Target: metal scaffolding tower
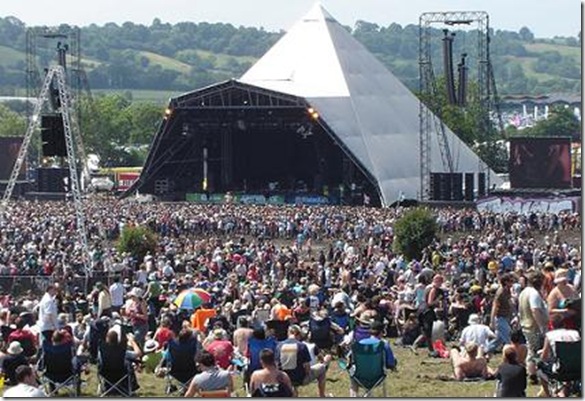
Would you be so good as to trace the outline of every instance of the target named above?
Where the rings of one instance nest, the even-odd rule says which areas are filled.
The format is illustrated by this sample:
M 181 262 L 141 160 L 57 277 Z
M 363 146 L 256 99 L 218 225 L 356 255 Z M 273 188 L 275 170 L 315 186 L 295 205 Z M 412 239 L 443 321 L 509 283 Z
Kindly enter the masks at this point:
M 44 105 L 50 102 L 51 90 L 57 87 L 60 106 L 59 111 L 62 117 L 69 173 L 69 188 L 74 204 L 76 216 L 76 225 L 77 233 L 85 259 L 84 263 L 87 276 L 91 275 L 91 257 L 88 245 L 83 203 L 77 166 L 85 161 L 76 156 L 76 151 L 81 153 L 80 142 L 80 132 L 71 112 L 72 96 L 66 84 L 65 69 L 60 65 L 50 67 L 42 85 L 26 132 L 0 206 L 0 215 L 4 212 L 11 197 L 20 171 L 29 151 L 31 140 L 34 134 L 38 130 Z
M 452 172 L 456 169 L 456 162 L 452 157 L 445 133 L 445 127 L 442 121 L 441 107 L 438 101 L 438 92 L 431 59 L 432 49 L 431 42 L 433 26 L 440 24 L 450 27 L 457 25 L 467 25 L 476 24 L 477 40 L 476 46 L 478 97 L 481 110 L 481 119 L 477 128 L 483 138 L 489 138 L 492 130 L 491 118 L 493 113 L 497 114 L 499 131 L 504 132 L 498 105 L 497 93 L 489 51 L 489 15 L 483 11 L 465 11 L 463 12 L 437 12 L 423 13 L 419 20 L 419 55 L 420 93 L 424 101 L 430 103 L 426 105 L 420 102 L 420 111 L 419 115 L 420 123 L 420 152 L 421 200 L 428 200 L 430 192 L 431 141 L 433 132 L 437 133 L 439 146 L 445 171 Z M 479 170 L 486 172 L 489 168 L 484 162 L 480 162 Z

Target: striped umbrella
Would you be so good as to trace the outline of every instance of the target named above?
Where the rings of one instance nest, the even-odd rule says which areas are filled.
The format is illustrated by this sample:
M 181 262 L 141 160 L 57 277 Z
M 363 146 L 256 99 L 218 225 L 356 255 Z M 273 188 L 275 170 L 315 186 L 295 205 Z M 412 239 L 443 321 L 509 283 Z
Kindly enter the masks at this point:
M 181 309 L 189 310 L 193 310 L 199 307 L 203 304 L 208 302 L 212 298 L 209 294 L 202 290 L 194 289 L 188 289 L 183 291 L 174 299 L 174 304 Z

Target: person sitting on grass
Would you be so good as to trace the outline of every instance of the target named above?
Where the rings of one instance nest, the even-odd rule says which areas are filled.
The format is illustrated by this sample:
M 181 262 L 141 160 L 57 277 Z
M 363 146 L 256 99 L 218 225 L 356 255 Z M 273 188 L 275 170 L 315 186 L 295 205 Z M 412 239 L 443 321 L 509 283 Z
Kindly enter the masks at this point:
M 481 378 L 486 379 L 493 377 L 493 373 L 489 367 L 488 367 L 486 359 L 483 357 L 483 353 L 477 344 L 473 342 L 467 342 L 464 348 L 465 352 L 461 352 L 458 348 L 453 348 L 450 353 L 451 360 L 454 371 L 454 378 L 458 380 Z
M 298 387 L 310 384 L 315 381 L 318 383 L 319 397 L 326 397 L 325 387 L 326 385 L 326 379 L 327 363 L 317 363 L 311 366 L 311 358 L 310 353 L 306 345 L 301 342 L 302 336 L 301 328 L 297 325 L 291 325 L 288 330 L 288 338 L 282 342 L 278 343 L 275 354 L 280 368 L 289 376 L 292 383 L 294 396 L 298 397 Z
M 220 368 L 216 365 L 216 361 L 214 355 L 207 351 L 203 350 L 197 357 L 197 364 L 201 372 L 195 375 L 190 384 L 185 396 L 187 398 L 193 397 L 200 392 L 206 392 L 224 390 L 231 395 L 233 391 L 233 382 L 232 377 L 229 371 Z
M 21 398 L 25 397 L 36 398 L 46 397 L 46 394 L 42 390 L 38 388 L 37 379 L 34 370 L 28 365 L 22 365 L 17 368 L 15 373 L 17 385 L 6 390 L 3 395 L 3 398 Z
M 262 369 L 254 371 L 251 376 L 249 389 L 252 397 L 277 397 L 281 398 L 288 397 L 293 397 L 293 387 L 290 377 L 285 373 L 277 368 L 274 353 L 271 349 L 264 349 L 260 351 L 260 360 Z
M 496 397 L 512 398 L 521 397 L 526 397 L 527 373 L 525 366 L 519 363 L 517 359 L 517 354 L 515 348 L 511 345 L 505 345 L 503 349 L 503 362 L 498 367 L 494 375 L 498 382 L 497 386 Z

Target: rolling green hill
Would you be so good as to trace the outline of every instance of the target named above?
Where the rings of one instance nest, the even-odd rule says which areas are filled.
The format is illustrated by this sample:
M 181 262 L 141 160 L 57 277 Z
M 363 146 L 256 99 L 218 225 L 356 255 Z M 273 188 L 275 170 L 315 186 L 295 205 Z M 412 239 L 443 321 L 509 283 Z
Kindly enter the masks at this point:
M 238 27 L 222 23 L 185 23 L 171 24 L 155 19 L 151 26 L 132 24 L 106 24 L 102 26 L 92 25 L 81 28 L 83 66 L 86 72 L 90 87 L 94 90 L 125 92 L 130 91 L 136 94 L 135 99 L 167 99 L 166 94 L 185 92 L 233 77 L 239 77 L 281 37 L 284 32 L 268 32 L 258 28 Z M 581 49 L 578 37 L 534 38 L 526 27 L 519 32 L 495 30 L 492 36 L 492 63 L 499 94 L 532 94 L 532 95 L 554 92 L 580 93 L 581 73 Z M 414 91 L 418 91 L 418 26 L 413 24 L 402 26 L 393 23 L 386 27 L 360 20 L 351 30 L 353 36 L 371 51 L 401 80 Z M 24 89 L 26 26 L 13 19 L 0 17 L 0 88 L 0 94 L 9 94 Z M 457 30 L 459 43 L 475 43 L 475 38 L 465 36 L 476 34 Z M 435 69 L 441 70 L 441 48 L 434 49 Z M 45 64 L 54 50 L 44 49 Z M 39 62 L 39 69 L 46 67 Z

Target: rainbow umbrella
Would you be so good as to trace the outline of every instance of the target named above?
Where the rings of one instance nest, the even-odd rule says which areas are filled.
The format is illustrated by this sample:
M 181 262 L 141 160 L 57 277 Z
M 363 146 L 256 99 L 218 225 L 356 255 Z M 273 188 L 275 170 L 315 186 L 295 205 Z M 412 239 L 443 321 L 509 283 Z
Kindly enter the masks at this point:
M 188 289 L 183 291 L 173 300 L 174 304 L 181 309 L 189 310 L 193 310 L 199 307 L 203 304 L 208 302 L 212 298 L 209 294 L 202 290 L 192 289 Z

